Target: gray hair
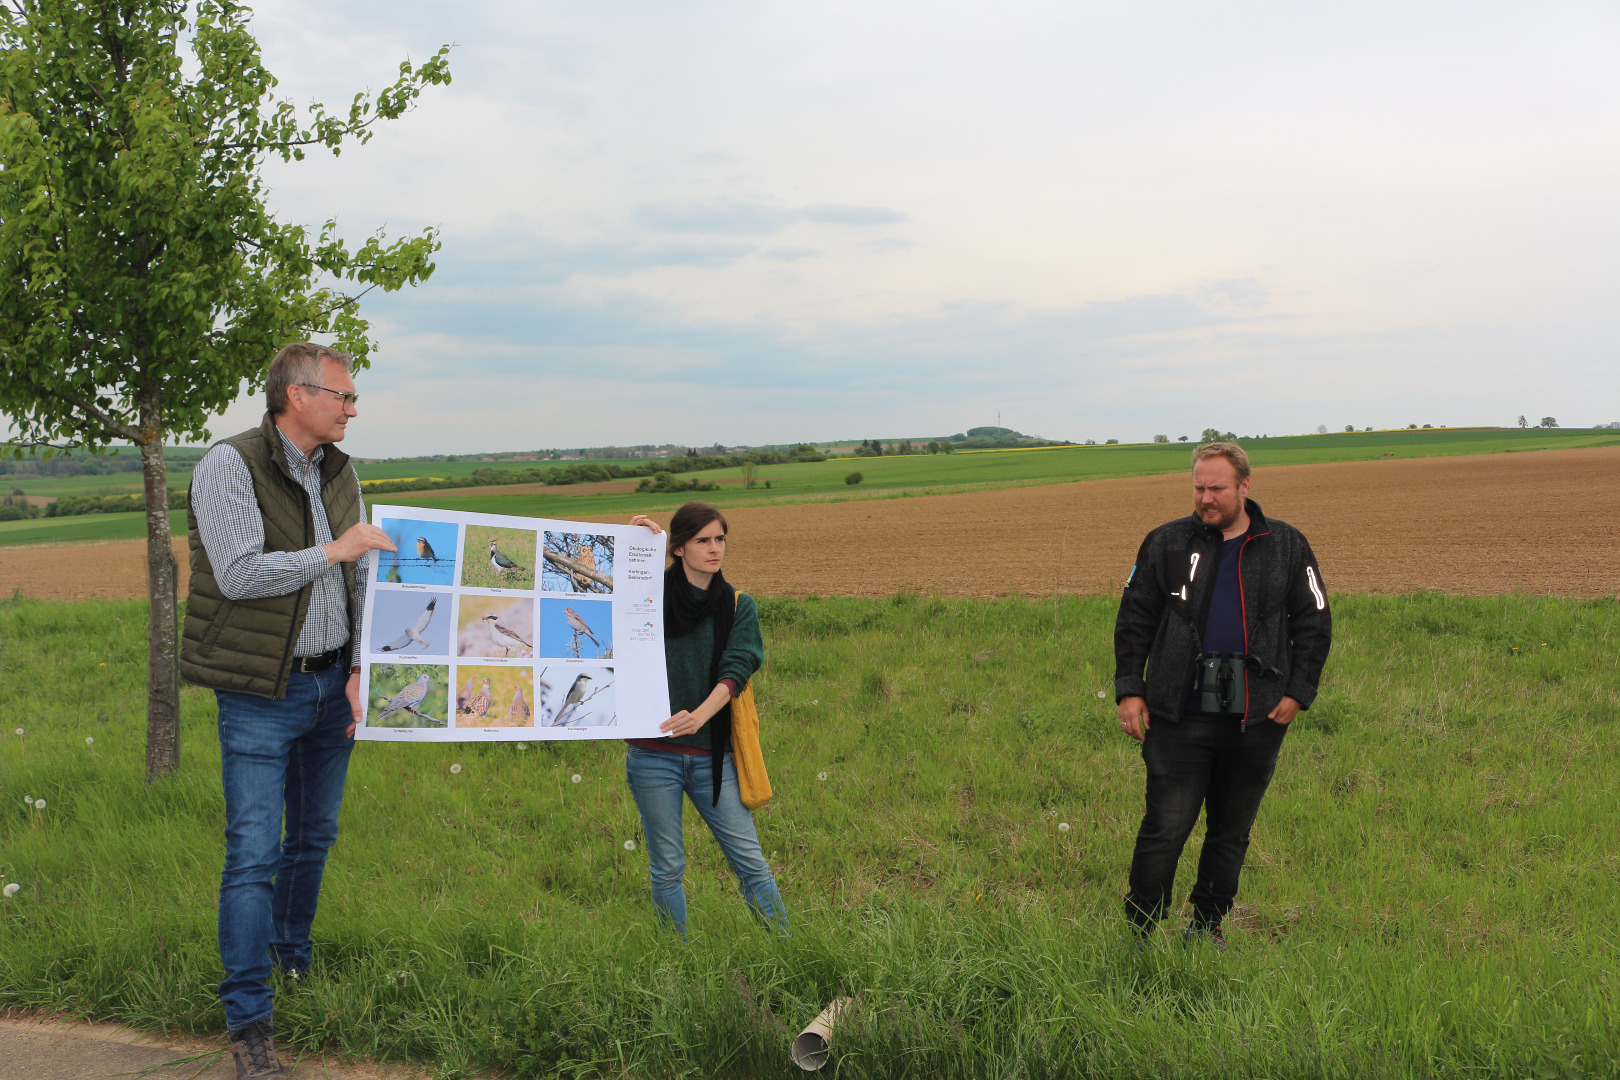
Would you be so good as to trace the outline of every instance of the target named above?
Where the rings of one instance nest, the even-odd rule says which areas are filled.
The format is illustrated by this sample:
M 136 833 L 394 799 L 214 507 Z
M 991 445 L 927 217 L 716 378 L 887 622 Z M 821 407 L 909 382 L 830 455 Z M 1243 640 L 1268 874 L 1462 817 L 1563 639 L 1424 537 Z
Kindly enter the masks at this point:
M 323 363 L 331 363 L 341 366 L 346 373 L 352 372 L 353 358 L 348 354 L 311 342 L 296 342 L 283 346 L 269 366 L 265 387 L 268 410 L 273 414 L 283 414 L 288 406 L 287 391 L 290 386 L 302 384 L 321 385 Z

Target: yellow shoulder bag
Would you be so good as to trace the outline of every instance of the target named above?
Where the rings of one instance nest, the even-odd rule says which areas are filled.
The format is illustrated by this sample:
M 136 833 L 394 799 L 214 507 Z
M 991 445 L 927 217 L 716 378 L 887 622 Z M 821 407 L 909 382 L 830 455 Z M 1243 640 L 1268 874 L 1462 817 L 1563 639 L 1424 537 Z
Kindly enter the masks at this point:
M 752 810 L 764 805 L 772 798 L 773 792 L 767 773 L 759 738 L 760 722 L 754 695 L 753 684 L 751 680 L 731 702 L 732 742 L 733 763 L 738 777 L 740 798 L 746 808 Z

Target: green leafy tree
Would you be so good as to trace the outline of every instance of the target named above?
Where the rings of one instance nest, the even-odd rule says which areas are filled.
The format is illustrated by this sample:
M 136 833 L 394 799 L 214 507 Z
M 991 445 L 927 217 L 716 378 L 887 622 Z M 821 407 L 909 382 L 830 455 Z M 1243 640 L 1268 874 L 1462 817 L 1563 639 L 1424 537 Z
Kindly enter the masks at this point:
M 1158 434 L 1153 436 L 1152 442 L 1156 444 L 1165 444 L 1170 441 L 1168 435 L 1162 434 Z
M 359 94 L 343 112 L 312 105 L 305 114 L 274 96 L 275 83 L 248 28 L 250 10 L 227 0 L 12 0 L 0 10 L 0 409 L 16 428 L 15 451 L 85 447 L 96 453 L 119 439 L 136 445 L 144 477 L 150 607 L 147 779 L 172 771 L 178 764 L 177 566 L 171 549 L 163 442 L 209 439 L 206 423 L 246 389 L 256 390 L 277 347 L 288 341 L 329 334 L 363 366 L 373 346 L 357 302 L 372 287 L 392 290 L 427 279 L 439 244 L 435 230 L 390 243 L 378 234 L 351 250 L 329 220 L 318 233 L 275 220 L 265 205 L 262 165 L 270 155 L 301 160 L 307 148 L 366 142 L 378 122 L 401 116 L 428 85 L 448 83 L 447 47 L 418 67 L 405 61 L 394 84 L 375 94 Z

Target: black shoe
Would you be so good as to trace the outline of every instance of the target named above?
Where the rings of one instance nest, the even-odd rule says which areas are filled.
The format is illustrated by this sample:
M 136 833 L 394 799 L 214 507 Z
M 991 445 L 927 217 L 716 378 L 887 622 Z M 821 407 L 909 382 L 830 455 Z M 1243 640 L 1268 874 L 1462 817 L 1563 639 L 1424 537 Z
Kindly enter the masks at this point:
M 273 1020 L 267 1019 L 231 1033 L 231 1049 L 235 1064 L 237 1080 L 269 1080 L 286 1077 L 286 1073 L 275 1050 L 273 1038 Z

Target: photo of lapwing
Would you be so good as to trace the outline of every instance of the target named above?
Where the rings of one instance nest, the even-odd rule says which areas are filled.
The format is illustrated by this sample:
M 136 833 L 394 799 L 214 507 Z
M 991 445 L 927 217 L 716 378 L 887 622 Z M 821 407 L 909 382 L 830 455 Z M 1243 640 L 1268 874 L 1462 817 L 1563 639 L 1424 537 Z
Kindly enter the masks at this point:
M 536 587 L 535 560 L 538 536 L 534 531 L 468 524 L 463 542 L 461 584 L 468 587 L 494 589 L 505 591 L 533 591 Z

